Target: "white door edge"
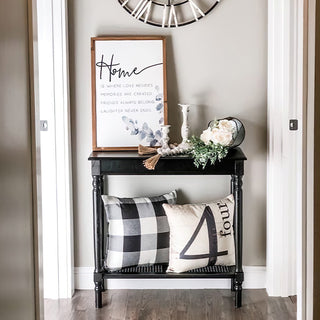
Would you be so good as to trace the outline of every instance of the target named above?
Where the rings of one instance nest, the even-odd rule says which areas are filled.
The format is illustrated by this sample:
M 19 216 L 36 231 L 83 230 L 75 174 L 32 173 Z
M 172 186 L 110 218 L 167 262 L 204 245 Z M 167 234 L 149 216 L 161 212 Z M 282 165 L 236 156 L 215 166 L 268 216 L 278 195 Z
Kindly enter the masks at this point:
M 37 24 L 39 71 L 39 100 L 41 120 L 48 120 L 48 131 L 41 132 L 41 160 L 42 182 L 43 268 L 44 297 L 54 299 L 71 297 L 74 291 L 73 266 L 73 231 L 72 184 L 70 123 L 68 42 L 67 0 L 35 0 L 37 7 Z

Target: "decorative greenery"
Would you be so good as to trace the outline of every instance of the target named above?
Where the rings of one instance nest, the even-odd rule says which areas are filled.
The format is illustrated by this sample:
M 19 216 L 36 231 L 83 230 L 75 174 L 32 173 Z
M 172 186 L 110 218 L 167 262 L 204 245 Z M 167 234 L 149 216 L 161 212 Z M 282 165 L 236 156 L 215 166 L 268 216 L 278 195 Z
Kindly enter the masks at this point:
M 200 137 L 193 136 L 190 141 L 191 148 L 190 153 L 193 157 L 195 165 L 198 169 L 201 165 L 203 170 L 209 161 L 213 165 L 217 160 L 220 161 L 228 154 L 228 151 L 234 140 L 237 134 L 236 126 L 234 121 L 226 119 L 211 121 L 209 127 L 203 131 Z
M 216 144 L 211 141 L 206 144 L 198 137 L 193 136 L 190 140 L 191 146 L 190 153 L 194 160 L 194 164 L 198 169 L 201 165 L 202 169 L 204 169 L 209 161 L 212 166 L 217 160 L 220 161 L 228 154 L 229 146 L 224 146 L 220 144 Z

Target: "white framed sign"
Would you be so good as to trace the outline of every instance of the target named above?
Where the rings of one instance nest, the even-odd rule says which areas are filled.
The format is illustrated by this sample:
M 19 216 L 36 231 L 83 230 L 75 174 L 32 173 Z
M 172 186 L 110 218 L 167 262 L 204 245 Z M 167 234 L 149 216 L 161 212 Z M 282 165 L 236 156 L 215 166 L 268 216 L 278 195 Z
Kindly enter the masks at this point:
M 166 76 L 166 42 L 164 37 L 96 37 L 91 39 L 92 87 L 92 138 L 94 151 L 113 150 L 136 150 L 139 144 L 147 146 L 160 146 L 161 132 L 161 126 L 167 123 L 167 99 Z

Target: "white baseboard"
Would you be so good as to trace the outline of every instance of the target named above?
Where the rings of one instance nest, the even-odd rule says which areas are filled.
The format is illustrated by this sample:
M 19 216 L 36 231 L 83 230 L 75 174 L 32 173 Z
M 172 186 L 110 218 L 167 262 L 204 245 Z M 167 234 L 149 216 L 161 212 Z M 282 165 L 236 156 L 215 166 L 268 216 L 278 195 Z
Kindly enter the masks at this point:
M 107 279 L 106 288 L 111 289 L 230 289 L 231 284 L 229 279 L 113 279 L 108 281 Z M 248 289 L 258 289 L 266 287 L 266 267 L 262 266 L 244 266 L 244 274 L 245 280 L 243 284 L 243 288 Z M 74 267 L 75 289 L 83 290 L 94 289 L 93 280 L 93 267 Z

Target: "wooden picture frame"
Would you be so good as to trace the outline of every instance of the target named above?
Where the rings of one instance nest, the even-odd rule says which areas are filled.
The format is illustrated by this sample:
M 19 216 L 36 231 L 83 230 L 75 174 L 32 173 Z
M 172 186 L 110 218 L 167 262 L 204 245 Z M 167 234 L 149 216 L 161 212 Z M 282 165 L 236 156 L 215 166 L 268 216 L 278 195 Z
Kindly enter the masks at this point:
M 91 70 L 92 92 L 92 143 L 93 151 L 137 150 L 138 145 L 155 146 L 160 145 L 161 133 L 161 125 L 167 125 L 167 94 L 166 71 L 166 38 L 159 36 L 143 36 L 139 37 L 91 37 Z

